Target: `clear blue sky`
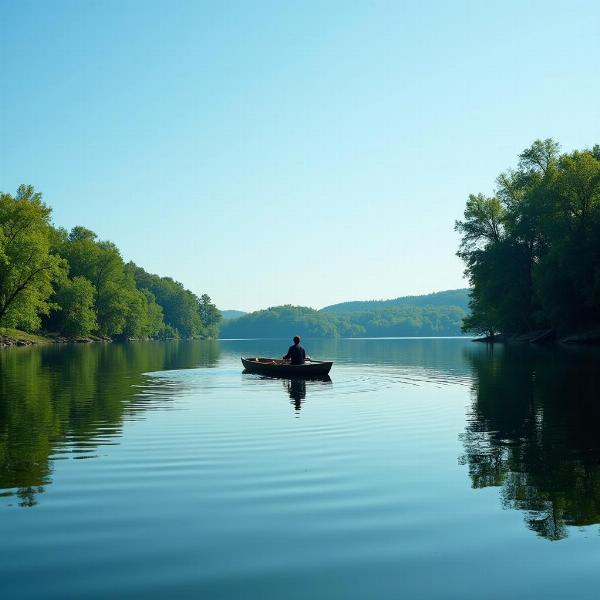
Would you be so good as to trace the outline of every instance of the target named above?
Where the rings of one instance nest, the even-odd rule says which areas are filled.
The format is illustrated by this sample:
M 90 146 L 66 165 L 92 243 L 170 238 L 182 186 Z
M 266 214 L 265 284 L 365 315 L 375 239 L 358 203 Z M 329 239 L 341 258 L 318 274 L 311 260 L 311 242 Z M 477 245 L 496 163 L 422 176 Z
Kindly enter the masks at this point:
M 458 241 L 453 229 L 469 192 L 492 192 L 496 175 L 515 163 L 517 154 L 536 138 L 555 137 L 566 151 L 600 142 L 600 5 L 597 1 L 481 2 L 312 2 L 59 1 L 1 0 L 0 189 L 12 193 L 21 182 L 34 184 L 54 210 L 54 223 L 68 228 L 81 223 L 117 244 L 125 257 L 150 271 L 175 277 L 196 293 L 208 292 L 221 308 L 253 309 L 284 303 L 320 306 L 344 300 L 386 298 L 464 286 L 461 262 L 454 256 Z

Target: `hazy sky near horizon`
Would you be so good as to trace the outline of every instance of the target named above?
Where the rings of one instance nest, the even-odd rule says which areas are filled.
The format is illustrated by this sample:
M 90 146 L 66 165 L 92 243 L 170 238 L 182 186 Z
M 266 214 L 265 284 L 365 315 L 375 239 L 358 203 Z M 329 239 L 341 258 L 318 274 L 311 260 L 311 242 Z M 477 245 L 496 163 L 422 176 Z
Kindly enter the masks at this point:
M 495 176 L 516 163 L 518 153 L 537 138 L 555 137 L 566 151 L 600 143 L 600 3 L 594 1 L 410 2 L 286 2 L 90 1 L 0 1 L 3 42 L 0 47 L 0 190 L 13 193 L 20 183 L 33 183 L 52 207 L 54 224 L 69 228 L 80 223 L 117 244 L 125 257 L 158 274 L 170 275 L 198 294 L 208 292 L 220 308 L 251 310 L 284 303 L 321 306 L 345 300 L 387 298 L 464 286 L 462 263 L 454 256 L 459 241 L 452 225 L 461 216 L 468 192 L 493 192 Z

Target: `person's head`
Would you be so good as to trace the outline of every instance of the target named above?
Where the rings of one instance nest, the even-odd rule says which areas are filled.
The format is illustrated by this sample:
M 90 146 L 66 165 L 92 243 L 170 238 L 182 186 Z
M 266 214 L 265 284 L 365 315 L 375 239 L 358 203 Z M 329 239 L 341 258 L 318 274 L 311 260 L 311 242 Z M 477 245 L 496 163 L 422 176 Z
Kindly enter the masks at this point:
M 294 336 L 293 340 L 296 345 L 300 343 L 300 341 L 301 341 L 299 336 Z

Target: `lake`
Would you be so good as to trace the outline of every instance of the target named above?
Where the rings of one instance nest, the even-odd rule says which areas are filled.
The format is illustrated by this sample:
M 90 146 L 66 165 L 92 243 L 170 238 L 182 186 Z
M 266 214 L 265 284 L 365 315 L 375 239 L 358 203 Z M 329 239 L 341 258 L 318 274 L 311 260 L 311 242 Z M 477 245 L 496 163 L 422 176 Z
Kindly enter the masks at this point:
M 304 340 L 312 357 L 335 360 L 329 381 L 291 381 L 241 373 L 240 355 L 283 355 L 288 340 L 138 342 L 20 348 L 0 351 L 0 593 L 3 598 L 445 598 L 597 598 L 600 574 L 600 352 L 584 348 L 489 347 L 463 339 L 374 339 L 366 340 Z

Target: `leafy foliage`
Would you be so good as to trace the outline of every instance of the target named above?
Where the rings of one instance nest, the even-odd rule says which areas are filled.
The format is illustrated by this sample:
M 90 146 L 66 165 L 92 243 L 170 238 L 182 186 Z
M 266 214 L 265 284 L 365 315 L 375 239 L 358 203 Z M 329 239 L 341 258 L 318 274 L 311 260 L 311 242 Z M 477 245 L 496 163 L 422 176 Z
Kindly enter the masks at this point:
M 21 185 L 18 189 L 15 197 L 0 192 L 0 325 L 30 330 L 34 330 L 40 326 L 40 316 L 47 314 L 52 306 L 50 299 L 53 289 L 52 285 L 65 273 L 67 267 L 65 261 L 50 251 L 51 241 L 50 209 L 41 200 L 41 194 L 37 193 L 32 186 Z
M 112 242 L 99 240 L 94 232 L 80 225 L 69 231 L 54 228 L 50 222 L 51 209 L 42 202 L 40 193 L 31 186 L 19 186 L 16 197 L 0 193 L 0 326 L 15 327 L 32 332 L 43 328 L 70 336 L 86 336 L 92 334 L 114 337 L 185 337 L 216 336 L 221 316 L 207 294 L 200 299 L 178 282 L 147 273 L 132 263 L 126 265 L 118 248 Z
M 520 155 L 517 169 L 502 174 L 498 177 L 496 194 L 492 197 L 470 195 L 462 221 L 456 222 L 456 229 L 462 237 L 458 254 L 466 263 L 466 273 L 472 285 L 471 314 L 464 322 L 464 329 L 492 335 L 496 333 L 517 334 L 539 329 L 553 328 L 558 332 L 595 326 L 600 323 L 600 147 L 559 155 L 559 146 L 554 140 L 536 141 Z
M 203 324 L 205 334 L 209 337 L 217 337 L 219 332 L 219 325 L 223 317 L 221 313 L 212 302 L 210 297 L 206 294 L 204 294 L 200 297 L 199 308 L 200 318 Z
M 72 279 L 66 279 L 56 292 L 56 302 L 59 308 L 54 313 L 54 322 L 56 329 L 68 336 L 75 337 L 79 336 L 83 337 L 88 336 L 97 329 L 96 314 L 94 308 L 94 302 L 96 291 L 92 283 L 84 277 L 78 275 Z
M 162 277 L 148 273 L 142 268 L 132 263 L 127 263 L 126 268 L 127 272 L 131 274 L 138 288 L 150 292 L 162 308 L 166 326 L 162 333 L 163 337 L 194 337 L 205 336 L 216 337 L 218 333 L 218 325 L 221 319 L 220 313 L 208 295 L 204 294 L 200 299 L 190 291 L 185 289 L 182 284 L 169 277 Z

